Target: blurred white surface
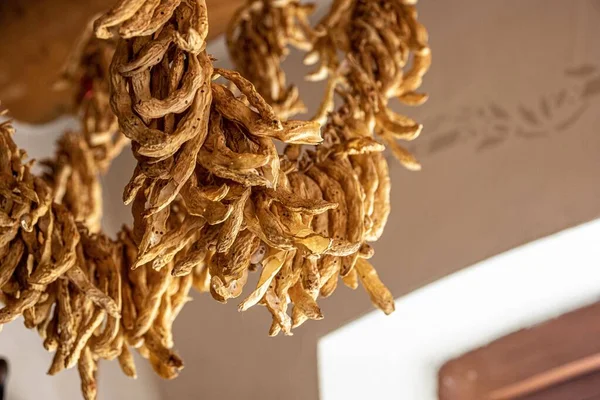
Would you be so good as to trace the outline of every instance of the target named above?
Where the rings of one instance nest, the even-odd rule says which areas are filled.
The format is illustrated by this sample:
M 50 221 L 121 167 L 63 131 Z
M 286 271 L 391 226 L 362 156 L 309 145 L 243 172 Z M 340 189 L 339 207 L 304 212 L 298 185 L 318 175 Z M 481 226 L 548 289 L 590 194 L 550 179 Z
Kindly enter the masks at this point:
M 390 317 L 375 311 L 323 337 L 318 344 L 320 400 L 385 399 L 402 399 L 437 400 L 437 371 L 444 362 L 514 331 L 549 319 L 598 300 L 600 293 L 600 249 L 597 242 L 600 235 L 600 219 L 536 241 L 491 258 L 433 283 L 396 300 L 396 311 Z

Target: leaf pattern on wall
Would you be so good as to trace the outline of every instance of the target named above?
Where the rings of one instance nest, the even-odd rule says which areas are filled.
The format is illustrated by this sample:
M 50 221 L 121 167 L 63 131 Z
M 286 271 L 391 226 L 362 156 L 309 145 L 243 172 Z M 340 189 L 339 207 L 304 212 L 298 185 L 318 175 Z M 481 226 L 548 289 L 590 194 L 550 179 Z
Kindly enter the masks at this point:
M 412 151 L 418 155 L 429 155 L 444 151 L 461 143 L 474 142 L 474 147 L 477 152 L 491 150 L 503 144 L 513 137 L 533 140 L 563 131 L 575 124 L 587 109 L 590 101 L 597 101 L 600 96 L 600 65 L 585 64 L 564 70 L 564 77 L 576 83 L 542 95 L 535 101 L 522 103 L 509 107 L 492 102 L 482 105 L 461 107 L 454 113 L 439 115 L 424 121 L 425 131 L 418 143 L 411 143 Z

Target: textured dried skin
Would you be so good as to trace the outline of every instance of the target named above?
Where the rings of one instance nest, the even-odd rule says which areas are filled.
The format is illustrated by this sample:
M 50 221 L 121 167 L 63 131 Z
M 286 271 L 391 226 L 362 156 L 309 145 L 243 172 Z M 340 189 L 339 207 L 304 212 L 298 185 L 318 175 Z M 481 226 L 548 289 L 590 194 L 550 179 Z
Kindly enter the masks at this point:
M 148 128 L 144 122 L 133 112 L 132 103 L 128 90 L 126 79 L 120 75 L 118 71 L 121 66 L 127 62 L 128 55 L 128 51 L 126 42 L 120 41 L 115 52 L 111 66 L 110 81 L 110 85 L 111 95 L 110 99 L 112 108 L 119 121 L 119 127 L 122 133 L 132 140 L 140 144 L 141 148 L 152 150 L 156 149 L 162 145 L 160 144 L 167 141 L 167 135 L 159 130 Z
M 315 166 L 307 170 L 306 174 L 317 183 L 323 194 L 323 198 L 329 202 L 337 204 L 337 208 L 328 211 L 329 233 L 330 237 L 335 240 L 342 240 L 346 239 L 347 225 L 347 219 L 348 211 L 346 203 L 346 199 L 342 188 L 338 182 L 328 177 L 327 174 Z
M 207 140 L 207 147 L 213 150 L 210 156 L 213 162 L 220 165 L 225 168 L 236 170 L 250 170 L 262 167 L 269 163 L 271 158 L 270 154 L 252 153 L 239 153 L 232 150 L 227 146 L 225 133 L 222 126 L 222 116 L 214 111 L 211 115 L 210 126 L 210 131 Z
M 196 93 L 207 80 L 205 75 L 210 71 L 202 70 L 201 65 L 197 57 L 189 57 L 188 62 L 187 69 L 182 79 L 180 88 L 172 92 L 164 99 L 151 98 L 147 100 L 136 103 L 134 107 L 135 111 L 143 118 L 150 120 L 160 118 L 172 113 L 180 113 L 187 109 L 194 98 Z
M 67 280 L 62 279 L 57 282 L 58 291 L 57 296 L 58 321 L 59 341 L 58 348 L 54 356 L 52 364 L 48 373 L 52 375 L 56 374 L 67 366 L 67 358 L 71 352 L 75 342 L 77 333 L 75 329 L 75 318 L 72 311 L 68 284 Z
M 315 121 L 287 121 L 282 123 L 282 127 L 279 127 L 280 121 L 276 120 L 266 120 L 258 113 L 251 109 L 238 99 L 227 89 L 223 86 L 213 82 L 212 85 L 213 94 L 217 111 L 230 120 L 235 121 L 245 126 L 252 135 L 277 139 L 286 143 L 309 144 L 317 144 L 321 142 L 320 127 L 319 123 Z
M 135 365 L 133 357 L 127 345 L 124 344 L 121 348 L 121 352 L 118 357 L 118 361 L 121 368 L 124 374 L 129 377 L 135 379 L 137 378 L 137 374 Z
M 190 179 L 190 182 L 183 187 L 181 194 L 188 213 L 193 216 L 203 217 L 209 225 L 215 225 L 224 222 L 231 215 L 232 209 L 231 207 L 220 202 L 208 200 L 203 194 L 200 189 L 194 185 L 194 179 Z
M 308 227 L 303 226 L 299 222 L 302 220 L 290 221 L 283 221 L 276 213 L 269 209 L 271 201 L 269 197 L 264 193 L 259 192 L 253 198 L 254 204 L 248 202 L 245 211 L 246 222 L 249 229 L 255 234 L 272 247 L 284 250 L 293 250 L 296 248 L 306 251 L 310 254 L 321 254 L 328 250 L 331 245 L 331 240 L 315 233 Z
M 13 274 L 17 266 L 23 255 L 25 248 L 24 244 L 21 240 L 17 240 L 12 243 L 9 248 L 7 245 L 9 249 L 8 254 L 6 254 L 2 257 L 2 261 L 0 265 L 0 289 L 6 284 Z
M 391 210 L 390 199 L 391 184 L 388 165 L 383 155 L 379 154 L 373 154 L 372 157 L 376 173 L 378 177 L 378 184 L 373 197 L 373 211 L 370 215 L 372 226 L 366 237 L 367 241 L 375 241 L 379 239 L 382 234 Z
M 339 267 L 332 271 L 333 272 L 328 280 L 326 280 L 320 289 L 320 296 L 324 297 L 325 298 L 331 296 L 337 287 L 339 275 Z M 325 275 L 322 276 L 325 277 Z
M 349 273 L 342 277 L 342 280 L 345 285 L 351 289 L 354 290 L 358 287 L 358 274 L 356 270 L 357 269 L 352 269 Z
M 273 121 L 273 127 L 277 130 L 282 128 L 281 124 L 271 106 L 267 102 L 256 90 L 255 86 L 249 81 L 243 78 L 241 74 L 235 71 L 232 71 L 220 68 L 216 68 L 215 73 L 223 77 L 235 85 L 246 98 L 250 105 L 255 108 L 262 118 L 267 121 Z
M 317 262 L 316 260 L 307 258 L 303 260 L 302 269 L 300 276 L 300 282 L 303 290 L 314 300 L 318 297 L 321 284 L 321 280 Z M 292 313 L 292 327 L 294 328 L 299 326 L 310 317 L 302 310 L 307 307 L 311 310 L 309 313 L 316 310 L 308 298 L 303 300 L 297 300 L 301 302 L 304 301 L 303 305 L 296 307 L 296 300 L 293 300 L 294 306 Z M 290 298 L 296 297 L 301 299 L 304 295 L 302 294 L 290 293 Z M 294 290 L 301 290 L 297 288 Z M 319 314 L 315 314 L 316 317 Z
M 305 190 L 306 197 L 312 199 L 323 199 L 323 194 L 317 183 L 307 175 L 302 173 L 293 172 L 293 173 L 287 175 L 288 178 L 292 187 L 298 186 L 301 182 Z M 311 224 L 313 230 L 318 234 L 324 236 L 329 237 L 328 218 L 328 213 L 322 213 L 313 216 L 312 218 L 306 220 L 306 224 Z M 338 203 L 332 203 L 339 207 Z
M 159 268 L 168 262 L 179 250 L 185 246 L 185 241 L 190 239 L 190 233 L 200 229 L 205 225 L 205 220 L 198 217 L 190 216 L 186 218 L 178 229 L 167 232 L 162 238 L 159 243 L 154 246 L 149 248 L 145 253 L 139 254 L 132 268 L 136 268 L 150 262 L 155 266 Z M 156 261 L 161 260 L 160 263 Z
M 134 16 L 139 9 L 143 6 L 146 0 L 122 0 L 106 13 L 95 21 L 94 26 L 95 35 L 99 38 L 106 39 L 112 37 L 112 35 L 108 28 L 118 25 L 123 22 Z
M 209 292 L 210 288 L 210 281 L 211 279 L 208 266 L 206 264 L 202 264 L 195 267 L 193 271 L 193 287 L 201 293 Z
M 53 210 L 56 216 L 57 225 L 64 244 L 57 254 L 52 257 L 56 260 L 54 263 L 46 262 L 38 266 L 31 276 L 28 281 L 32 285 L 48 285 L 74 266 L 76 262 L 76 248 L 80 240 L 80 236 L 72 216 L 68 213 L 66 209 L 58 205 L 54 205 Z M 47 243 L 51 243 L 49 240 Z
M 318 320 L 323 318 L 321 311 L 315 300 L 303 287 L 301 282 L 297 282 L 295 285 L 290 288 L 289 293 L 291 301 L 294 303 L 294 307 L 299 309 L 307 318 L 311 319 Z M 297 321 L 295 321 L 294 324 L 296 326 Z
M 145 298 L 142 306 L 138 310 L 138 314 L 134 330 L 132 332 L 132 337 L 140 337 L 146 334 L 151 327 L 158 313 L 161 302 L 161 298 L 170 285 L 171 273 L 169 266 L 156 271 L 150 270 L 147 271 L 148 277 L 148 292 Z
M 25 326 L 29 329 L 38 328 L 38 330 L 42 331 L 43 325 L 48 322 L 51 315 L 52 308 L 56 300 L 57 295 L 53 285 L 47 289 L 48 298 L 44 301 L 39 301 L 35 306 L 24 311 Z M 45 329 L 43 329 L 44 333 Z
M 356 265 L 356 269 L 359 278 L 362 284 L 369 295 L 373 304 L 387 314 L 389 314 L 394 311 L 395 306 L 393 297 L 390 292 L 380 280 L 373 266 L 365 259 L 360 258 Z
M 346 237 L 349 242 L 354 243 L 361 241 L 363 237 L 364 229 L 364 208 L 362 187 L 352 169 L 349 163 L 341 160 L 328 163 L 322 166 L 329 177 L 339 183 L 342 190 L 345 195 L 345 201 L 348 212 L 346 222 L 347 226 Z
M 386 108 L 379 111 L 376 115 L 376 121 L 377 127 L 387 134 L 397 139 L 411 141 L 417 138 L 420 134 L 423 127 L 421 124 L 418 124 L 410 118 L 397 114 Z
M 366 218 L 365 221 L 365 227 L 367 234 L 371 231 L 373 225 L 371 219 L 371 215 L 374 210 L 374 199 L 379 183 L 379 177 L 375 168 L 375 164 L 371 155 L 367 154 L 363 154 L 350 157 L 353 167 L 364 193 L 364 210 Z
M 244 212 L 244 218 L 248 229 L 271 247 L 283 250 L 294 250 L 293 240 L 285 235 L 283 226 L 272 212 L 266 208 L 270 204 L 264 195 L 256 199 L 252 199 L 257 203 L 251 202 L 247 202 Z
M 260 169 L 261 174 L 266 178 L 268 182 L 267 187 L 271 187 L 276 188 L 278 184 L 281 171 L 281 164 L 276 146 L 270 138 L 262 137 L 253 138 L 258 146 L 257 153 L 261 154 L 269 158 L 269 163 L 261 168 Z
M 220 274 L 219 278 L 227 285 L 232 281 L 237 281 L 243 278 L 243 274 L 247 271 L 251 264 L 256 264 L 263 260 L 257 261 L 255 254 L 259 240 L 250 230 L 243 230 L 236 238 L 230 249 L 227 253 L 217 253 L 217 258 L 216 262 L 219 268 Z
M 82 351 L 87 344 L 92 335 L 102 322 L 105 316 L 105 311 L 100 308 L 95 309 L 87 322 L 81 326 L 71 352 L 67 357 L 65 363 L 66 368 L 71 368 L 76 364 L 80 357 Z
M 240 197 L 233 202 L 231 216 L 226 220 L 221 228 L 217 241 L 216 247 L 217 253 L 226 253 L 231 247 L 236 239 L 242 225 L 243 219 L 243 214 L 246 203 L 250 195 L 250 190 L 249 188 L 244 191 Z
M 288 256 L 288 252 L 282 251 L 272 253 L 266 257 L 263 262 L 263 268 L 256 288 L 238 307 L 238 311 L 244 311 L 256 304 L 261 300 L 269 288 L 271 283 L 283 265 Z
M 0 311 L 0 324 L 4 324 L 13 321 L 21 315 L 23 311 L 35 305 L 39 299 L 41 295 L 41 291 L 31 290 L 25 290 L 21 292 L 19 299 L 12 300 L 5 305 Z
M 159 336 L 161 343 L 166 347 L 173 347 L 173 337 L 170 329 L 171 311 L 171 297 L 169 292 L 171 287 L 173 286 L 174 280 L 171 280 L 167 289 L 163 294 L 160 303 L 157 314 L 152 327 L 157 336 Z
M 175 11 L 182 1 L 179 0 L 161 0 L 161 2 L 157 8 L 155 9 L 151 20 L 149 24 L 143 32 L 139 32 L 139 36 L 147 36 L 152 34 L 156 32 L 166 24 L 173 15 Z
M 110 246 L 104 241 L 95 241 L 83 239 L 83 244 L 87 254 L 91 258 L 96 262 L 97 268 L 101 278 L 106 281 L 106 287 L 105 294 L 114 300 L 118 308 L 122 311 L 122 287 L 121 274 L 113 258 L 113 252 L 116 250 L 108 247 Z M 105 325 L 103 330 L 95 339 L 93 345 L 93 349 L 95 353 L 102 353 L 109 352 L 119 332 L 121 322 L 121 318 L 116 318 L 113 316 L 107 316 Z
M 184 276 L 192 272 L 197 266 L 202 266 L 207 255 L 209 247 L 215 243 L 220 231 L 220 226 L 216 225 L 206 226 L 200 233 L 200 237 L 191 247 L 185 256 L 176 262 L 172 272 L 172 276 Z
M 97 362 L 94 360 L 92 352 L 88 347 L 83 349 L 82 354 L 78 361 L 78 370 L 81 382 L 81 389 L 84 400 L 95 400 L 97 397 L 97 382 L 96 378 L 97 368 Z
M 319 199 L 309 198 L 303 198 L 284 188 L 279 188 L 276 190 L 268 189 L 264 192 L 274 201 L 277 202 L 290 211 L 313 215 L 321 214 L 338 207 L 338 204 Z
M 264 296 L 263 301 L 269 311 L 273 316 L 273 322 L 277 325 L 273 325 L 269 332 L 269 336 L 275 336 L 280 330 L 284 332 L 285 335 L 291 335 L 291 319 L 285 311 L 287 303 L 277 296 L 271 284 Z M 274 327 L 278 325 L 278 328 Z
M 408 169 L 413 171 L 417 171 L 421 169 L 421 165 L 406 149 L 401 146 L 387 133 L 381 133 L 380 135 L 385 142 L 389 147 L 393 154 L 396 158 L 402 165 Z
M 298 95 L 297 89 L 293 86 L 286 86 L 285 75 L 281 67 L 281 63 L 288 53 L 287 45 L 305 49 L 309 48 L 313 33 L 308 23 L 308 16 L 314 8 L 312 5 L 302 5 L 296 1 L 273 2 L 257 1 L 249 1 L 246 5 L 238 10 L 230 23 L 227 33 L 227 42 L 230 54 L 243 75 L 249 78 L 257 86 L 257 90 L 274 109 L 280 118 L 285 119 L 297 113 L 305 111 L 305 107 Z
M 119 35 L 124 38 L 127 38 L 137 36 L 141 36 L 144 31 L 150 23 L 154 11 L 160 3 L 160 0 L 146 0 L 140 9 L 130 18 L 128 20 L 123 22 L 119 29 Z
M 178 280 L 177 291 L 171 295 L 171 314 L 170 327 L 183 308 L 186 303 L 192 300 L 192 298 L 188 296 L 193 283 L 193 276 L 189 274 Z
M 359 138 L 353 138 L 343 142 L 337 145 L 332 146 L 331 153 L 338 156 L 345 155 L 356 155 L 369 153 L 374 152 L 382 152 L 385 148 L 382 144 L 369 137 L 361 137 Z
M 106 295 L 99 289 L 93 285 L 83 271 L 80 266 L 76 265 L 66 272 L 66 275 L 71 282 L 81 291 L 85 293 L 87 298 L 106 311 L 110 315 L 116 318 L 120 318 L 120 312 L 119 308 L 113 299 Z
M 123 327 L 126 331 L 130 331 L 134 329 L 135 323 L 137 316 L 137 312 L 135 304 L 133 297 L 133 287 L 132 289 L 133 282 L 130 281 L 127 275 L 126 271 L 122 271 L 122 279 L 123 283 L 121 297 L 122 295 L 122 304 L 121 315 L 122 313 L 121 323 Z
M 363 240 L 364 234 L 364 222 L 365 218 L 364 205 L 364 196 L 362 188 L 349 163 L 344 163 L 338 161 L 326 164 L 325 169 L 329 176 L 339 182 L 345 194 L 346 205 L 348 211 L 346 223 L 346 233 L 345 238 L 351 245 L 359 243 Z M 353 254 L 343 258 L 340 273 L 343 277 L 351 270 L 356 262 L 357 255 Z
M 119 73 L 124 76 L 132 76 L 138 74 L 151 67 L 160 63 L 174 39 L 174 28 L 171 26 L 166 26 L 155 40 L 147 42 L 137 53 L 135 59 L 120 66 L 119 67 Z
M 58 333 L 57 329 L 58 319 L 56 316 L 54 318 L 50 319 L 45 326 L 45 330 L 43 334 L 44 339 L 43 346 L 47 351 L 52 352 L 56 351 L 58 344 Z
M 178 372 L 183 368 L 183 362 L 175 352 L 165 347 L 160 341 L 159 337 L 154 330 L 151 330 L 144 335 L 144 343 L 150 353 L 151 357 L 155 359 L 153 362 L 151 358 L 151 363 L 156 372 L 164 378 L 167 379 L 171 379 L 177 376 Z

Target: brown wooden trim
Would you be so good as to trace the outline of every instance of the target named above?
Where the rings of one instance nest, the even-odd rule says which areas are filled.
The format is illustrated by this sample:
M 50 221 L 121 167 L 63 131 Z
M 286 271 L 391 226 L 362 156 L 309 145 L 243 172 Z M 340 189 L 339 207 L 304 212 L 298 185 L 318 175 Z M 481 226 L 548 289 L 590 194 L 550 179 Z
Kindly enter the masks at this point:
M 600 371 L 600 303 L 595 303 L 531 328 L 522 330 L 501 338 L 484 347 L 477 349 L 444 364 L 440 370 L 438 391 L 440 400 L 503 400 L 516 399 L 560 384 L 595 371 Z
M 562 383 L 582 375 L 599 370 L 600 370 L 600 354 L 596 354 L 573 362 L 568 363 L 560 367 L 554 368 L 516 383 L 491 392 L 489 396 L 489 400 L 509 400 L 536 392 Z

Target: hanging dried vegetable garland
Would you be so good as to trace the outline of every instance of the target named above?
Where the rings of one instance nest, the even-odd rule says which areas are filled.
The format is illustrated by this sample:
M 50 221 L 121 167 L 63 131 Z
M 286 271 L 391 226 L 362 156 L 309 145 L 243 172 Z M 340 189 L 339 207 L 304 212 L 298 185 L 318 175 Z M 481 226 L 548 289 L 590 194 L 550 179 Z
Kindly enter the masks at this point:
M 250 0 L 234 17 L 227 34 L 232 58 L 242 73 L 216 68 L 206 51 L 207 11 L 204 0 L 123 0 L 96 21 L 93 29 L 98 39 L 85 35 L 65 70 L 65 80 L 81 88 L 78 99 L 83 132 L 65 134 L 59 141 L 56 157 L 44 162 L 45 174 L 36 178 L 23 152 L 14 145 L 10 124 L 0 124 L 2 189 L 0 209 L 1 294 L 5 307 L 0 310 L 0 324 L 23 315 L 27 328 L 37 328 L 46 349 L 55 353 L 49 374 L 78 365 L 85 399 L 95 399 L 97 360 L 117 358 L 127 376 L 136 376 L 130 349 L 135 347 L 161 377 L 173 379 L 184 364 L 173 351 L 172 323 L 184 304 L 192 286 L 221 302 L 240 296 L 250 271 L 261 270 L 257 287 L 238 305 L 241 312 L 257 304 L 265 305 L 274 318 L 268 334 L 287 333 L 308 319 L 323 319 L 316 297 L 332 295 L 339 279 L 353 289 L 361 282 L 377 307 L 390 314 L 394 301 L 368 260 L 374 255 L 370 243 L 380 238 L 390 211 L 390 182 L 387 162 L 381 153 L 387 145 L 406 168 L 419 169 L 417 161 L 395 141 L 416 139 L 422 126 L 388 108 L 388 100 L 395 97 L 407 105 L 420 105 L 427 97 L 416 92 L 431 61 L 426 31 L 418 22 L 412 0 L 336 0 L 327 16 L 313 29 L 307 21 L 313 7 L 294 0 Z M 101 202 L 99 176 L 130 139 L 137 165 L 122 197 L 133 206 L 134 229 L 124 228 L 113 241 L 100 232 Z M 308 52 L 305 61 L 319 66 L 307 79 L 327 79 L 325 98 L 316 116 L 310 121 L 287 120 L 305 109 L 296 87 L 287 83 L 281 64 L 290 45 Z M 273 139 L 287 144 L 283 155 L 279 155 Z M 342 102 L 335 108 L 335 93 Z

